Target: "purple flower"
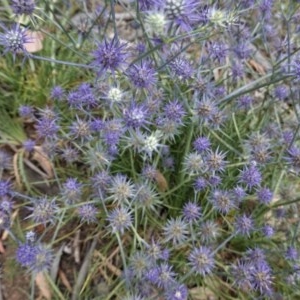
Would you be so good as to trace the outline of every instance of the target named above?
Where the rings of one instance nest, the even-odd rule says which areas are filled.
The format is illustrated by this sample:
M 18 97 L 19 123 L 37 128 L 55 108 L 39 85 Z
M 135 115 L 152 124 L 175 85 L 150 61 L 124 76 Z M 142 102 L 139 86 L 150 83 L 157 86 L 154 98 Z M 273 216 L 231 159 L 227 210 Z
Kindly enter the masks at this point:
M 253 222 L 252 218 L 247 216 L 244 214 L 242 215 L 237 217 L 235 221 L 234 226 L 236 234 L 240 234 L 244 236 L 248 236 L 249 238 L 251 231 L 255 230 L 254 229 Z
M 83 144 L 83 142 L 91 139 L 91 133 L 90 126 L 90 122 L 80 119 L 77 116 L 77 120 L 73 122 L 69 128 L 70 130 L 70 134 L 72 138 L 80 140 Z
M 175 220 L 174 218 L 168 220 L 166 224 L 163 227 L 163 234 L 165 238 L 165 242 L 172 241 L 173 245 L 178 245 L 183 244 L 187 237 L 188 233 L 188 224 L 183 220 L 179 217 L 178 216 Z
M 33 151 L 36 144 L 35 141 L 34 141 L 30 139 L 27 140 L 26 139 L 23 143 L 23 145 L 24 149 L 28 152 L 32 152 Z
M 212 187 L 216 187 L 221 184 L 222 180 L 222 178 L 220 176 L 216 175 L 212 175 L 210 176 L 209 176 L 207 180 L 210 186 Z
M 211 100 L 203 99 L 205 100 L 196 100 L 195 107 L 195 115 L 199 117 L 201 123 L 202 122 L 207 122 L 211 120 L 212 116 L 216 113 L 217 109 L 216 104 Z
M 227 51 L 225 44 L 220 42 L 211 42 L 208 46 L 208 50 L 210 54 L 210 56 L 212 60 L 216 60 L 220 63 L 224 62 L 226 57 Z
M 105 40 L 103 43 L 98 43 L 97 48 L 92 54 L 94 59 L 91 64 L 91 65 L 95 67 L 96 71 L 100 74 L 106 71 L 114 72 L 123 67 L 126 63 L 127 57 L 126 48 L 126 44 L 120 42 L 116 36 L 110 41 Z
M 32 214 L 27 218 L 31 217 L 33 219 L 34 223 L 38 224 L 41 223 L 45 225 L 47 222 L 53 223 L 55 222 L 57 211 L 58 213 L 58 207 L 55 202 L 55 198 L 50 200 L 46 197 L 42 197 L 44 198 L 37 199 L 33 201 L 33 207 L 27 208 L 32 211 Z
M 21 105 L 18 110 L 20 117 L 25 118 L 32 118 L 33 116 L 33 107 L 26 105 Z
M 9 29 L 0 24 L 0 26 L 4 31 L 4 33 L 0 33 L 0 45 L 4 47 L 4 55 L 8 52 L 12 53 L 14 59 L 15 61 L 16 54 L 22 53 L 26 55 L 29 55 L 24 45 L 31 42 L 31 40 L 27 33 L 25 28 L 21 27 L 19 23 L 12 25 L 14 26 L 10 29 Z
M 13 11 L 16 15 L 22 15 L 20 14 L 30 15 L 32 14 L 35 8 L 35 4 L 34 0 L 11 0 L 11 7 Z
M 204 190 L 208 187 L 209 184 L 207 180 L 203 177 L 199 177 L 197 178 L 196 178 L 194 183 L 193 185 L 196 192 L 200 192 Z
M 288 156 L 286 158 L 287 162 L 289 163 L 296 173 L 299 173 L 300 171 L 300 149 L 298 147 L 292 146 L 287 152 Z
M 237 106 L 239 109 L 246 110 L 250 108 L 254 101 L 253 97 L 248 95 L 243 95 L 245 96 L 242 96 L 238 98 L 237 99 Z
M 65 96 L 65 92 L 63 88 L 60 86 L 54 86 L 51 91 L 50 94 L 51 99 L 56 100 L 63 100 L 64 96 Z
M 135 64 L 131 66 L 126 70 L 126 74 L 132 82 L 137 88 L 142 88 L 149 89 L 153 87 L 156 84 L 157 80 L 157 74 L 153 67 L 151 62 L 147 60 L 142 60 L 139 65 Z
M 194 150 L 200 153 L 204 152 L 209 150 L 211 146 L 211 142 L 210 142 L 209 138 L 205 137 L 198 137 L 193 143 Z
M 12 191 L 11 190 L 11 185 L 10 181 L 6 180 L 0 180 L 0 197 L 4 197 L 10 195 Z
M 45 117 L 38 120 L 37 119 L 36 130 L 39 138 L 55 138 L 58 131 L 60 127 L 59 126 L 56 119 L 50 119 Z
M 117 174 L 111 178 L 110 185 L 108 189 L 108 193 L 110 193 L 110 198 L 109 196 L 108 200 L 112 199 L 114 203 L 116 202 L 120 204 L 124 202 L 129 202 L 129 200 L 133 198 L 136 194 L 136 190 L 134 185 L 131 180 L 127 178 L 127 176 L 119 174 Z
M 209 200 L 212 204 L 214 209 L 220 212 L 221 213 L 225 214 L 229 213 L 231 209 L 235 208 L 235 205 L 229 192 L 224 190 L 214 190 L 211 194 L 209 198 Z
M 157 271 L 155 273 L 158 275 L 153 278 L 154 280 L 154 282 L 153 283 L 157 285 L 159 288 L 163 288 L 167 289 L 170 286 L 175 282 L 175 277 L 176 273 L 173 271 L 172 270 L 172 266 L 171 266 L 167 263 L 163 263 L 156 267 Z
M 20 243 L 18 247 L 16 253 L 16 259 L 19 264 L 23 267 L 28 267 L 33 264 L 35 260 L 35 256 L 37 252 L 36 250 L 37 250 L 35 246 L 31 244 L 27 243 Z
M 236 201 L 239 203 L 245 198 L 246 194 L 245 190 L 241 187 L 240 186 L 236 186 L 232 191 L 232 193 Z
M 200 275 L 205 276 L 211 273 L 213 268 L 214 268 L 215 263 L 213 251 L 209 247 L 203 246 L 198 247 L 200 248 L 194 248 L 191 252 L 188 257 L 188 259 L 193 271 Z
M 169 62 L 168 66 L 169 66 L 172 72 L 180 80 L 186 80 L 192 78 L 192 77 L 194 73 L 194 69 L 191 64 L 187 59 L 182 56 L 177 56 Z
M 134 128 L 134 129 L 146 126 L 149 122 L 148 120 L 147 122 L 148 114 L 149 116 L 147 107 L 143 104 L 135 104 L 133 101 L 130 106 L 123 111 L 124 121 L 126 125 L 126 126 Z
M 91 179 L 93 189 L 96 195 L 103 199 L 105 198 L 111 181 L 111 177 L 107 171 L 103 171 L 96 173 Z
M 269 238 L 273 236 L 274 234 L 274 229 L 271 225 L 267 224 L 265 225 L 261 228 L 261 230 L 262 234 L 266 237 Z
M 273 281 L 270 267 L 269 266 L 266 262 L 262 262 L 257 264 L 252 268 L 250 270 L 250 279 L 251 283 L 255 290 L 259 291 L 262 295 L 270 296 L 271 295 L 273 291 L 272 289 Z
M 155 206 L 156 206 L 162 203 L 158 200 L 158 195 L 154 189 L 150 185 L 146 183 L 141 183 L 143 184 L 138 184 L 136 187 L 136 194 L 134 198 L 134 200 L 137 204 L 137 206 L 142 208 L 144 210 L 146 209 L 155 210 Z
M 215 240 L 219 236 L 219 232 L 220 230 L 218 225 L 216 222 L 209 220 L 202 223 L 201 222 L 200 229 L 200 240 L 204 242 L 205 243 L 209 243 Z
M 284 100 L 285 99 L 289 96 L 289 92 L 286 86 L 284 85 L 281 85 L 277 86 L 274 90 L 274 96 L 280 100 Z
M 208 151 L 205 157 L 205 165 L 207 166 L 207 170 L 211 172 L 217 172 L 215 171 L 222 172 L 226 169 L 224 169 L 227 162 L 225 160 L 226 153 L 223 152 L 218 149 L 216 151 L 208 150 Z
M 119 232 L 122 236 L 124 232 L 124 231 L 129 228 L 132 224 L 132 218 L 131 213 L 128 208 L 122 207 L 118 207 L 108 213 L 107 219 L 109 223 L 109 227 L 110 227 L 113 233 Z
M 190 201 L 190 202 L 185 203 L 184 207 L 183 208 L 183 212 L 182 212 L 184 220 L 188 222 L 195 222 L 199 220 L 202 215 L 201 211 L 201 207 L 195 203 Z
M 168 300 L 187 300 L 188 296 L 188 291 L 187 287 L 183 284 L 175 284 L 170 287 L 167 288 L 165 292 L 165 299 Z
M 259 189 L 256 194 L 258 199 L 260 203 L 267 205 L 271 203 L 273 196 L 273 194 L 271 190 L 265 187 L 263 187 Z
M 81 220 L 81 222 L 92 223 L 96 223 L 97 221 L 97 215 L 98 211 L 96 207 L 92 204 L 83 204 L 82 206 L 78 207 L 77 211 L 79 216 Z
M 166 104 L 163 109 L 164 115 L 165 115 L 167 119 L 177 122 L 181 124 L 182 122 L 182 120 L 185 115 L 186 114 L 183 105 L 177 100 L 173 100 L 175 101 L 171 101 Z
M 285 256 L 287 260 L 297 261 L 295 260 L 297 260 L 299 255 L 297 249 L 295 247 L 289 246 L 286 251 Z
M 89 83 L 84 82 L 80 84 L 76 92 L 77 94 L 77 96 L 80 100 L 82 106 L 88 108 L 92 108 L 97 106 L 97 102 L 93 89 Z
M 238 59 L 243 60 L 248 59 L 251 54 L 252 51 L 247 44 L 244 43 L 240 43 L 233 48 L 233 52 L 234 52 Z
M 77 202 L 81 199 L 82 191 L 82 184 L 78 182 L 76 178 L 70 178 L 66 180 L 62 187 L 62 195 L 65 200 L 67 204 L 71 205 Z
M 262 180 L 262 176 L 255 164 L 250 164 L 249 166 L 245 166 L 241 172 L 240 173 L 239 178 L 239 182 L 243 184 L 245 184 L 248 189 L 253 189 L 251 188 L 259 186 Z
M 48 271 L 51 266 L 53 258 L 53 255 L 51 249 L 50 250 L 47 246 L 40 244 L 38 244 L 34 246 L 34 259 L 32 260 L 28 266 L 31 271 L 35 274 L 40 273 L 38 272 Z
M 252 287 L 250 271 L 252 267 L 250 263 L 242 260 L 238 260 L 235 264 L 231 266 L 231 273 L 233 277 L 234 280 L 233 285 L 235 285 L 240 289 L 244 291 L 248 291 L 254 287 Z
M 74 162 L 79 160 L 79 154 L 78 150 L 70 147 L 67 147 L 61 150 L 61 156 L 68 164 L 72 164 Z

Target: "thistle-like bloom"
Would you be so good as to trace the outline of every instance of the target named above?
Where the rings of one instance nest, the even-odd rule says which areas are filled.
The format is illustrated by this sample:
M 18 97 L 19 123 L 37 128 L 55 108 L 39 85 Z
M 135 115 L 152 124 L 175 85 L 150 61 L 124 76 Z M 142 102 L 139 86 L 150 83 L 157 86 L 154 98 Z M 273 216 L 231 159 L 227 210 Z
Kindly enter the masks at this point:
M 96 70 L 100 74 L 106 71 L 114 72 L 122 68 L 126 63 L 127 57 L 126 48 L 126 44 L 120 42 L 116 36 L 110 41 L 105 40 L 103 43 L 98 43 L 96 50 L 92 52 L 94 59 L 91 64 Z
M 104 199 L 106 197 L 108 189 L 110 185 L 111 181 L 111 177 L 107 171 L 101 171 L 97 173 L 91 178 L 92 187 L 96 196 L 100 197 L 100 199 Z
M 125 202 L 129 203 L 129 200 L 133 198 L 135 196 L 136 192 L 134 185 L 131 180 L 127 178 L 127 176 L 119 174 L 118 174 L 111 178 L 111 183 L 109 189 L 108 187 L 108 192 L 110 195 L 108 199 L 113 201 L 113 203 L 117 203 L 121 204 Z
M 273 236 L 274 234 L 274 229 L 271 225 L 267 224 L 265 225 L 261 228 L 261 230 L 262 234 L 266 237 L 269 238 Z
M 207 165 L 207 170 L 211 172 L 223 172 L 226 164 L 227 163 L 225 160 L 226 153 L 224 153 L 221 151 L 218 150 L 218 149 L 215 151 L 209 150 L 205 158 L 205 165 Z
M 35 149 L 34 148 L 36 145 L 35 141 L 31 140 L 32 139 L 29 139 L 25 140 L 22 144 L 22 145 L 25 150 L 25 151 L 30 152 L 31 152 Z
M 72 123 L 70 127 L 70 134 L 73 138 L 78 139 L 82 142 L 83 142 L 92 138 L 91 137 L 90 123 L 77 117 L 77 120 Z
M 20 117 L 25 118 L 32 118 L 33 116 L 33 111 L 34 111 L 32 106 L 25 105 L 21 105 L 18 109 L 18 110 Z
M 126 72 L 126 74 L 134 85 L 135 87 L 140 88 L 150 89 L 156 84 L 157 80 L 157 73 L 153 67 L 151 62 L 148 60 L 142 60 L 139 64 L 135 64 L 129 67 L 129 68 Z
M 24 244 L 19 244 L 19 245 L 16 252 L 16 259 L 19 264 L 23 267 L 28 267 L 34 263 L 35 257 L 37 251 L 35 246 L 29 243 L 22 243 Z
M 234 208 L 235 206 L 234 202 L 229 192 L 224 190 L 214 190 L 211 194 L 209 198 L 209 200 L 212 204 L 214 208 L 215 209 L 221 213 L 226 214 L 230 212 L 230 210 Z
M 300 148 L 293 146 L 287 151 L 288 157 L 287 155 L 286 159 L 288 163 L 293 169 L 296 173 L 299 173 L 300 171 Z
M 176 274 L 173 270 L 172 272 L 172 266 L 171 266 L 167 263 L 161 263 L 157 268 L 157 276 L 154 283 L 160 288 L 167 288 L 172 284 L 175 282 L 175 278 Z
M 171 101 L 166 104 L 163 109 L 164 114 L 167 119 L 174 121 L 180 124 L 182 124 L 183 117 L 184 117 L 186 113 L 184 108 L 182 104 L 177 100 L 173 100 L 175 101 Z
M 246 165 L 240 173 L 239 178 L 239 182 L 243 184 L 245 184 L 248 189 L 253 189 L 251 188 L 259 186 L 262 180 L 262 176 L 261 173 L 256 166 L 256 164 L 252 163 L 248 168 Z
M 202 157 L 200 154 L 193 152 L 187 155 L 184 160 L 184 171 L 190 175 L 196 175 L 201 173 L 204 169 L 204 165 Z
M 209 150 L 211 146 L 211 144 L 210 140 L 206 137 L 198 137 L 193 143 L 193 147 L 195 151 L 197 151 L 199 153 L 205 152 Z
M 8 195 L 10 195 L 12 191 L 11 190 L 11 184 L 9 180 L 0 180 L 0 197 L 10 196 Z
M 198 221 L 202 215 L 201 211 L 201 207 L 197 204 L 193 202 L 190 201 L 186 203 L 185 204 L 183 208 L 183 212 L 182 212 L 184 220 L 185 220 L 190 223 L 192 223 Z
M 23 14 L 27 15 L 31 15 L 33 12 L 35 8 L 35 4 L 34 0 L 11 0 L 11 7 L 13 11 L 16 15 L 21 15 Z
M 4 54 L 8 53 L 8 52 L 12 53 L 14 60 L 15 60 L 16 53 L 17 54 L 21 53 L 25 54 L 25 56 L 29 54 L 25 48 L 25 44 L 30 43 L 31 41 L 30 37 L 26 34 L 26 29 L 21 27 L 19 23 L 17 23 L 10 29 L 7 28 L 2 25 L 0 25 L 0 27 L 5 31 L 2 33 L 0 33 L 0 45 L 4 47 Z
M 44 117 L 39 120 L 37 120 L 36 129 L 37 133 L 40 138 L 55 138 L 58 131 L 60 127 L 59 126 L 56 119 L 51 119 Z
M 205 123 L 210 121 L 213 115 L 216 113 L 217 109 L 216 104 L 211 100 L 203 99 L 205 100 L 197 100 L 195 104 L 194 114 L 199 117 L 200 122 L 201 122 Z
M 252 268 L 250 269 L 251 283 L 255 290 L 259 291 L 260 293 L 261 294 L 267 296 L 272 296 L 271 295 L 273 291 L 272 287 L 273 283 L 273 279 L 271 269 L 267 263 L 266 262 L 262 262 L 257 264 Z
M 60 86 L 54 86 L 51 90 L 50 95 L 51 99 L 55 100 L 59 100 L 59 101 L 63 100 L 64 96 L 65 96 L 65 92 L 63 88 Z
M 140 278 L 145 275 L 146 271 L 151 267 L 152 261 L 150 260 L 149 259 L 148 255 L 141 251 L 137 251 L 130 257 L 129 262 L 129 268 L 136 277 Z
M 187 223 L 179 217 L 175 218 L 177 219 L 169 219 L 163 228 L 163 234 L 165 237 L 165 242 L 172 241 L 173 245 L 178 245 L 183 244 L 186 239 L 189 232 L 188 229 L 188 223 Z
M 271 190 L 265 187 L 263 187 L 259 189 L 256 194 L 258 199 L 260 203 L 267 205 L 271 202 L 273 198 L 273 194 Z
M 62 187 L 62 195 L 66 202 L 66 203 L 71 205 L 77 202 L 81 199 L 82 191 L 82 184 L 78 182 L 76 178 L 70 178 L 66 180 Z
M 132 224 L 132 217 L 131 213 L 128 208 L 126 208 L 122 206 L 123 207 L 118 207 L 108 213 L 107 219 L 109 223 L 109 227 L 110 227 L 113 233 L 119 232 L 122 235 L 126 229 L 128 229 Z
M 189 255 L 188 259 L 193 271 L 200 275 L 205 276 L 211 273 L 213 268 L 214 268 L 215 263 L 213 251 L 209 247 L 201 246 L 198 248 L 193 249 Z
M 34 246 L 34 258 L 32 261 L 29 265 L 29 269 L 35 274 L 40 273 L 38 272 L 48 271 L 51 266 L 51 265 L 53 258 L 53 254 L 51 249 L 50 249 L 46 246 L 42 244 L 38 244 Z
M 67 147 L 61 150 L 61 156 L 68 164 L 72 164 L 74 162 L 79 160 L 79 153 L 77 149 L 69 147 Z
M 148 119 L 149 115 L 146 105 L 142 104 L 135 104 L 133 101 L 129 107 L 124 109 L 123 112 L 124 121 L 127 127 L 130 127 L 136 129 L 141 127 L 145 127 L 150 122 L 146 119 Z
M 96 223 L 97 221 L 97 215 L 98 211 L 96 207 L 92 204 L 85 204 L 77 208 L 77 210 L 78 214 L 81 220 L 81 222 L 92 223 Z
M 137 204 L 139 208 L 140 207 L 144 210 L 146 209 L 155 210 L 155 206 L 156 206 L 162 203 L 158 200 L 158 196 L 154 189 L 148 184 L 144 183 L 142 184 L 137 185 L 136 190 L 136 194 L 134 198 L 134 200 Z
M 250 271 L 252 268 L 250 263 L 242 260 L 238 260 L 235 264 L 231 266 L 231 273 L 233 277 L 234 280 L 233 285 L 237 286 L 240 289 L 244 291 L 248 291 L 253 288 L 251 281 L 251 278 Z
M 291 246 L 289 246 L 286 251 L 285 256 L 287 260 L 297 261 L 296 260 L 298 259 L 299 255 L 299 254 L 296 248 Z
M 188 291 L 187 287 L 183 284 L 176 284 L 175 282 L 175 284 L 167 288 L 165 292 L 165 299 L 168 300 L 187 300 L 188 296 Z
M 51 199 L 51 200 L 45 197 L 44 198 L 38 199 L 33 201 L 33 207 L 28 210 L 32 210 L 32 214 L 27 218 L 31 217 L 33 219 L 34 223 L 38 224 L 42 223 L 45 224 L 49 222 L 54 223 L 56 218 L 56 214 L 58 211 L 58 207 L 55 202 L 55 199 Z
M 173 74 L 180 80 L 186 80 L 192 78 L 193 75 L 195 71 L 191 64 L 187 59 L 182 56 L 178 56 L 176 57 L 170 61 L 169 66 Z
M 215 222 L 211 220 L 210 220 L 203 222 L 200 226 L 200 232 L 199 237 L 200 235 L 200 240 L 204 243 L 209 243 L 216 240 L 220 233 L 220 229 L 218 224 Z
M 251 232 L 254 230 L 253 222 L 252 218 L 245 215 L 241 215 L 243 216 L 237 216 L 237 217 L 235 221 L 234 226 L 236 234 L 241 234 L 241 235 L 249 237 Z

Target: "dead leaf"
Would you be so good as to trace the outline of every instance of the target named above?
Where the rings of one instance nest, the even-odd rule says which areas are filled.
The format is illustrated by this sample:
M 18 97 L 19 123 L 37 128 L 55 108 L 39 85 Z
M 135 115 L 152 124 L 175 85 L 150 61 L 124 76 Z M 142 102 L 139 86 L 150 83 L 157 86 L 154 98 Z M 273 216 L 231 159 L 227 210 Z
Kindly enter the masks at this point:
M 26 34 L 27 36 L 30 40 L 30 42 L 24 44 L 25 49 L 30 53 L 34 53 L 39 51 L 43 49 L 43 45 L 42 42 L 44 38 L 43 34 L 40 32 L 36 31 L 26 30 Z
M 72 288 L 65 274 L 62 270 L 59 270 L 58 275 L 63 284 L 67 289 L 70 292 L 72 292 Z
M 22 185 L 20 176 L 18 168 L 18 158 L 19 154 L 18 152 L 14 154 L 13 159 L 13 165 L 14 173 L 16 181 L 18 188 L 21 188 Z
M 40 166 L 45 172 L 47 174 L 47 178 L 45 179 L 49 179 L 53 177 L 53 166 L 48 156 L 44 151 L 41 146 L 36 146 L 35 145 L 33 154 L 32 159 L 38 162 Z
M 265 75 L 266 73 L 264 67 L 260 64 L 254 60 L 252 59 L 251 58 L 248 62 L 253 69 L 259 74 L 261 75 Z
M 36 274 L 35 281 L 43 297 L 47 299 L 47 300 L 51 300 L 52 298 L 52 294 L 49 285 L 45 276 L 44 273 L 40 272 Z
M 158 188 L 161 192 L 165 192 L 168 188 L 168 184 L 166 179 L 162 173 L 158 170 L 156 170 L 156 175 L 155 179 L 158 186 Z

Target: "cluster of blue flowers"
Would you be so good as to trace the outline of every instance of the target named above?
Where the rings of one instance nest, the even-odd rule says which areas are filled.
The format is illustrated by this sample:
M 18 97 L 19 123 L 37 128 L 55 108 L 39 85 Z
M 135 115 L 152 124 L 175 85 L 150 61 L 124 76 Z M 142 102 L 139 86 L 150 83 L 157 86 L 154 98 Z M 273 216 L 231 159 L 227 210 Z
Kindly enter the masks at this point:
M 53 177 L 58 189 L 55 195 L 34 195 L 31 191 L 19 193 L 14 189 L 13 180 L 7 180 L 5 175 L 13 171 L 8 154 L 0 148 L 0 227 L 12 233 L 11 216 L 16 202 L 24 201 L 28 220 L 35 226 L 42 224 L 47 229 L 63 225 L 68 216 L 75 217 L 79 225 L 88 228 L 107 231 L 120 249 L 123 288 L 128 295 L 117 299 L 137 300 L 148 299 L 187 300 L 190 288 L 218 286 L 218 291 L 211 291 L 222 299 L 274 299 L 275 295 L 291 299 L 300 295 L 295 289 L 300 279 L 300 272 L 298 226 L 293 226 L 295 217 L 299 221 L 299 184 L 298 175 L 300 171 L 299 108 L 297 101 L 299 96 L 300 60 L 297 54 L 299 43 L 297 39 L 300 6 L 290 0 L 284 8 L 277 0 L 204 1 L 188 0 L 140 0 L 123 3 L 136 23 L 137 39 L 132 43 L 121 38 L 116 23 L 115 2 L 97 9 L 96 19 L 105 18 L 111 34 L 101 27 L 94 37 L 92 28 L 81 42 L 86 44 L 73 47 L 83 52 L 79 61 L 74 53 L 74 62 L 40 56 L 27 52 L 26 44 L 32 42 L 25 27 L 18 23 L 8 26 L 1 25 L 0 42 L 4 54 L 12 54 L 14 63 L 20 56 L 24 61 L 37 59 L 42 64 L 58 63 L 74 69 L 83 67 L 84 75 L 79 81 L 56 84 L 49 89 L 47 107 L 35 107 L 33 103 L 21 104 L 18 113 L 21 121 L 34 127 L 34 135 L 19 145 L 30 156 L 39 148 L 54 168 Z M 16 260 L 35 274 L 49 270 L 55 250 L 45 245 L 46 241 L 29 232 L 24 241 L 18 241 Z M 45 7 L 37 7 L 34 1 L 12 0 L 11 9 L 15 16 L 27 15 L 35 26 L 41 21 L 38 17 Z M 261 49 L 266 53 L 266 66 L 257 59 Z

